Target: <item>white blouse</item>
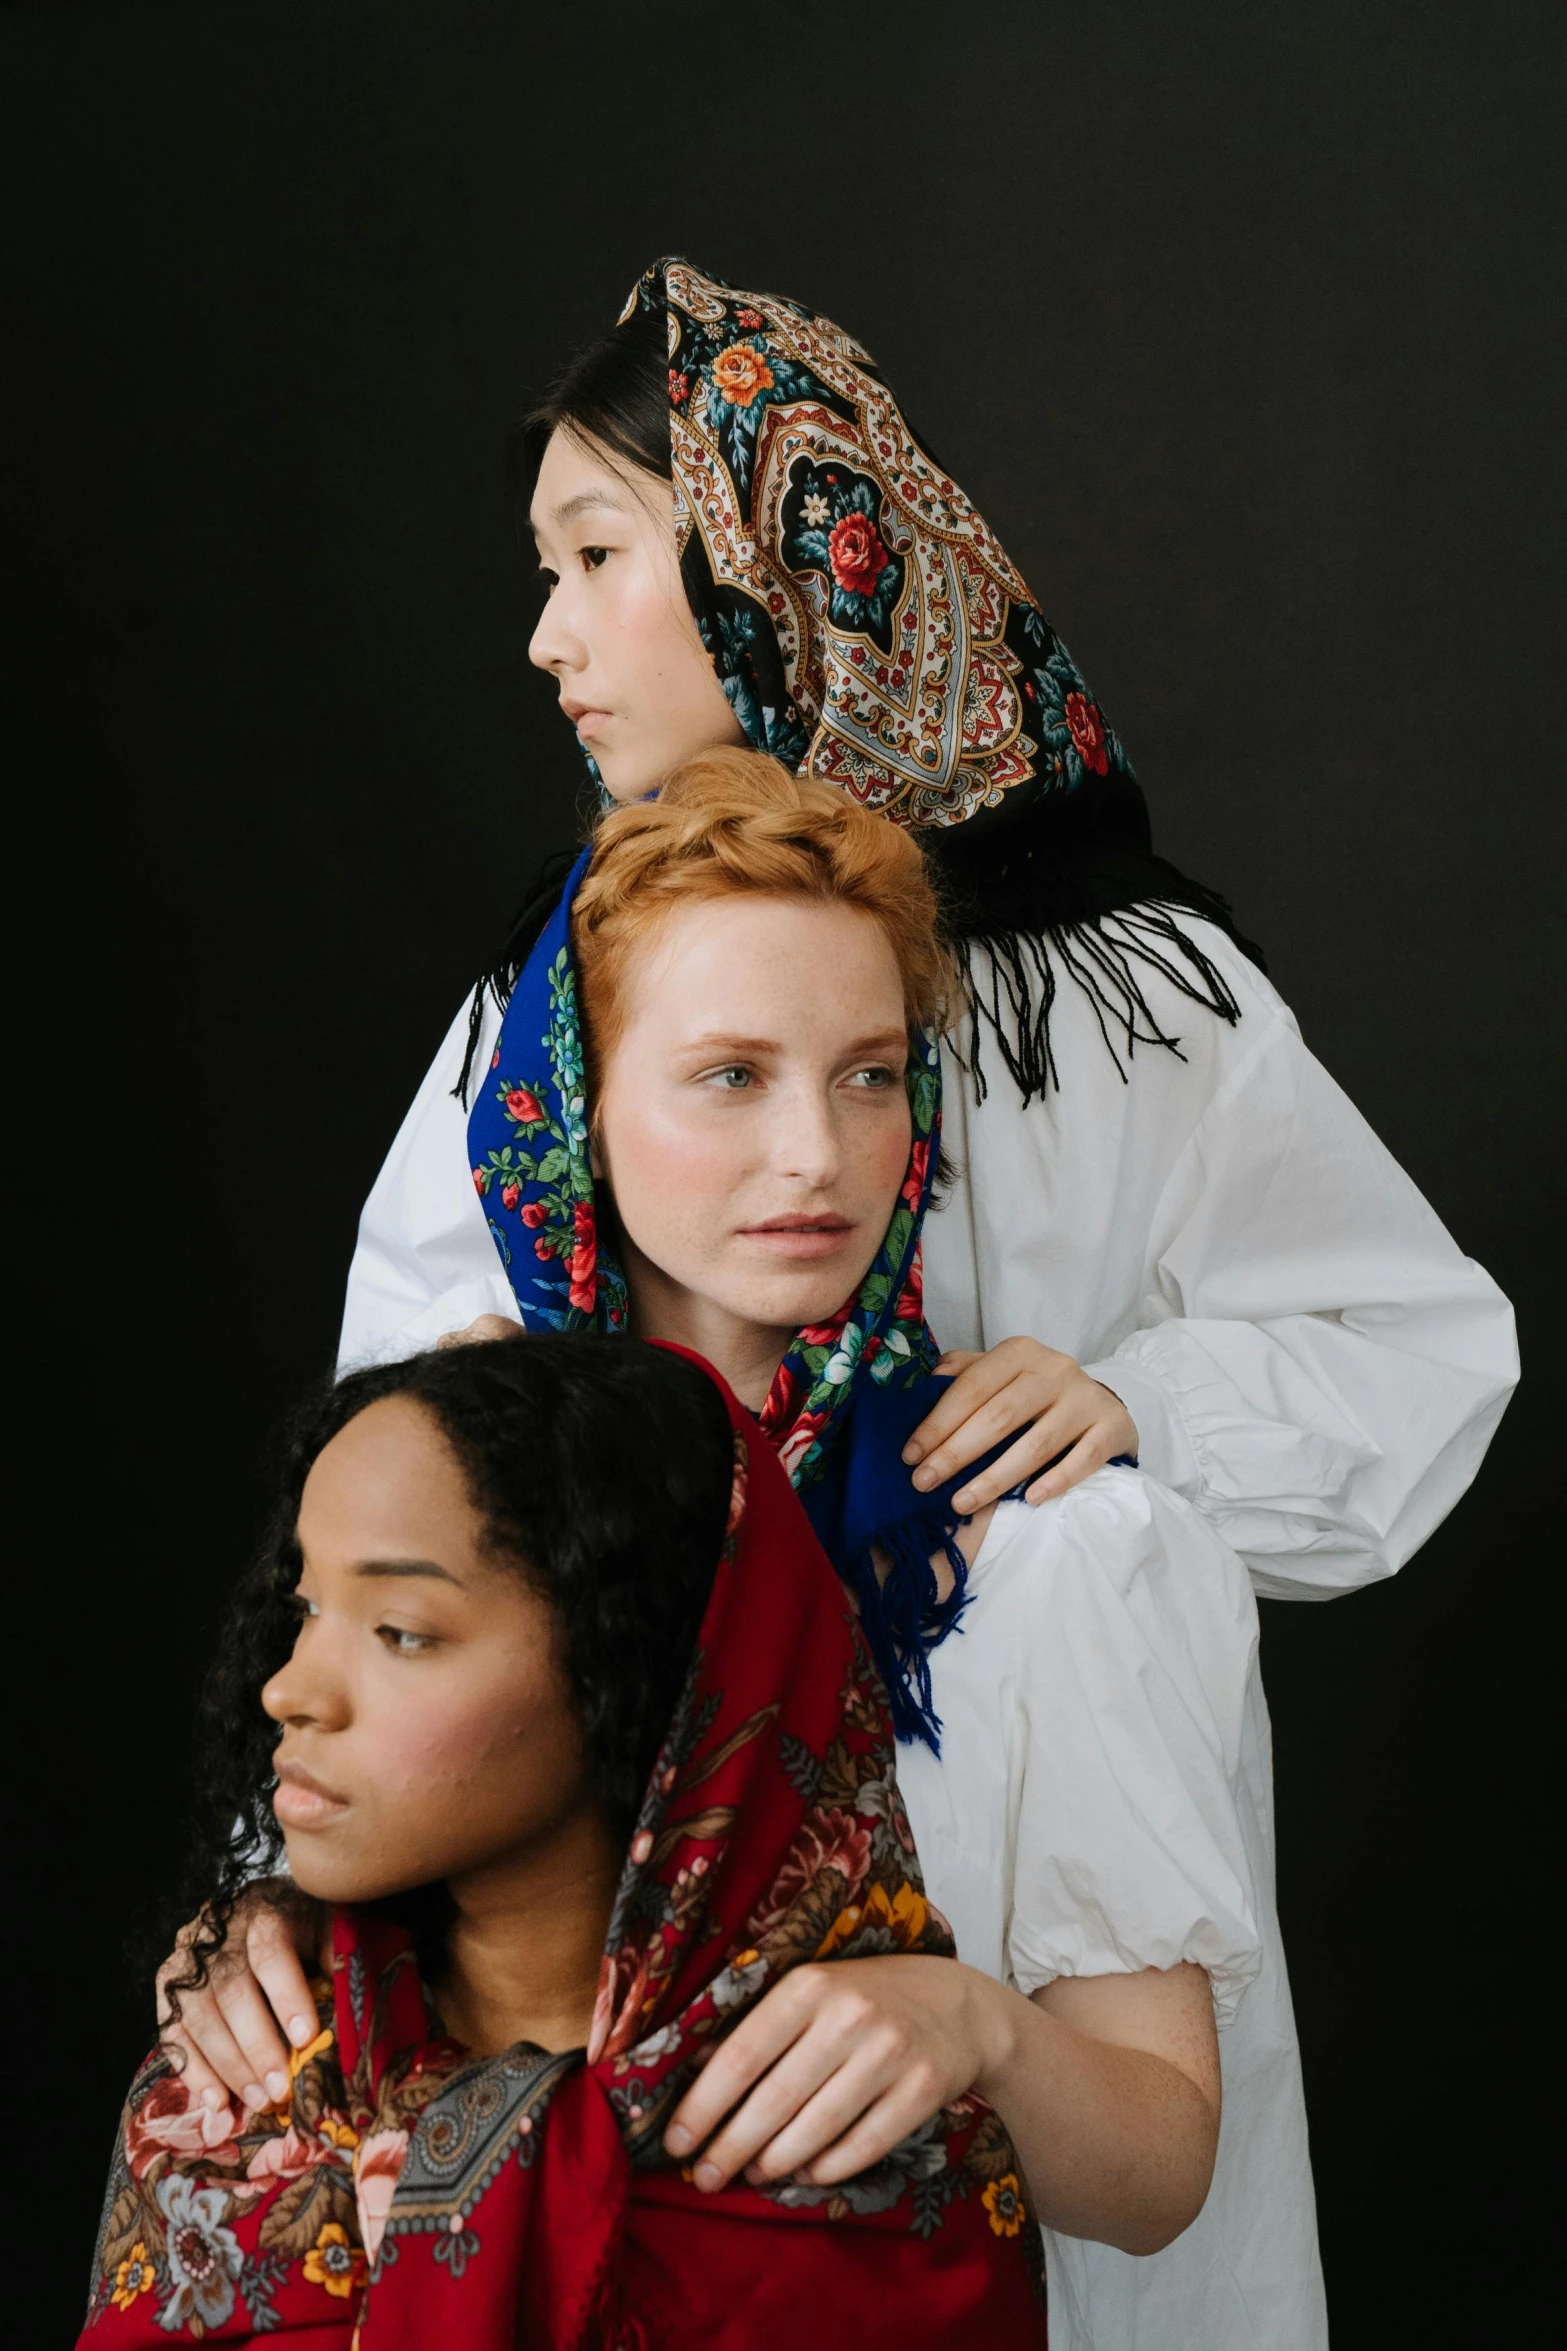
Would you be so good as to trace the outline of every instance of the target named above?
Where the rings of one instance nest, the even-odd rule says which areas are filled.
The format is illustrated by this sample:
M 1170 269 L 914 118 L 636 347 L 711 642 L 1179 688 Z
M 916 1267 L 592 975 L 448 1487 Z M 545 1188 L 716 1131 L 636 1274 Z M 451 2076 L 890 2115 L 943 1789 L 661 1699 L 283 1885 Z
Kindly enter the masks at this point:
M 1395 1572 L 1447 1513 L 1471 1481 L 1518 1373 L 1511 1312 L 1493 1281 L 1462 1253 L 1354 1108 L 1305 1048 L 1286 1005 L 1222 932 L 1194 917 L 1189 924 L 1243 1008 L 1233 1028 L 1149 971 L 1149 1005 L 1183 1054 L 1142 1045 L 1122 1078 L 1083 991 L 1063 978 L 1050 1023 L 1060 1086 L 1025 1108 L 991 1041 L 984 1101 L 955 1054 L 944 1054 L 946 1140 L 963 1171 L 925 1235 L 926 1306 L 943 1345 L 977 1347 L 1028 1334 L 1074 1357 L 1123 1397 L 1138 1428 L 1142 1464 L 1201 1508 L 1244 1559 L 1265 1597 L 1321 1598 Z M 465 1109 L 452 1095 L 468 1032 L 464 1005 L 434 1058 L 364 1208 L 348 1284 L 340 1366 L 410 1353 L 487 1312 L 516 1319 L 516 1306 L 469 1175 Z M 488 1000 L 474 1068 L 486 1071 L 501 1018 Z
M 1518 1373 L 1511 1310 L 1486 1273 L 1462 1254 L 1414 1187 L 1303 1044 L 1288 1008 L 1224 934 L 1192 917 L 1191 926 L 1243 1009 L 1233 1028 L 1148 971 L 1150 1008 L 1182 1052 L 1140 1045 L 1122 1074 L 1079 987 L 1063 978 L 1050 1023 L 1060 1086 L 1025 1108 L 991 1042 L 984 1099 L 956 1053 L 944 1053 L 946 1140 L 963 1171 L 925 1237 L 926 1308 L 943 1345 L 975 1347 L 1029 1334 L 1075 1357 L 1124 1399 L 1138 1428 L 1142 1494 L 1185 1497 L 1177 1564 L 1154 1572 L 1159 1539 L 1173 1538 L 1172 1498 L 1146 1501 L 1147 1590 L 1122 1595 L 1126 1629 L 1157 1605 L 1161 1625 L 1135 1681 L 1145 1695 L 1194 1633 L 1186 1620 L 1202 1581 L 1233 1551 L 1262 1595 L 1319 1599 L 1396 1572 L 1470 1483 Z M 1271 1746 L 1262 1690 L 1249 1663 L 1233 1760 L 1261 1959 L 1257 1980 L 1224 2030 L 1224 2118 L 1218 2178 L 1203 2217 L 1173 2247 L 1144 2261 L 1065 2241 L 1051 2247 L 1053 2351 L 1319 2351 L 1326 2340 L 1295 2036 L 1272 1896 Z M 467 1035 L 465 1005 L 418 1092 L 362 1214 L 340 1346 L 341 1367 L 412 1352 L 485 1313 L 517 1317 L 470 1175 L 464 1107 L 451 1096 Z M 1041 1529 L 1086 1523 L 1117 1484 L 1106 1472 L 1035 1516 Z M 1086 1571 L 1078 1580 L 1076 1659 L 1093 1622 L 1111 1660 L 1128 1657 L 1107 1596 L 1085 1614 Z M 1083 1950 L 1141 1949 L 1143 1911 L 1082 1924 Z M 1064 1642 L 1040 1600 L 1031 1651 L 1054 1653 Z M 941 1651 L 948 1674 L 982 1646 L 975 1627 Z M 1010 1834 L 1000 1778 L 991 1784 L 990 1845 Z M 486 1071 L 500 1019 L 488 1003 L 474 1067 Z M 1043 1941 L 1024 1965 L 1049 1971 L 1070 1952 Z M 994 1933 L 974 1961 L 1000 1974 L 1009 1964 Z M 988 1912 L 959 1888 L 971 1942 Z M 986 1538 L 994 1557 L 1018 1516 L 1008 1510 Z M 1037 1588 L 1062 1602 L 1070 1579 L 1041 1575 Z M 993 1713 L 974 1724 L 994 1747 Z
M 1257 1665 L 1257 1611 L 1244 1567 L 1195 1510 L 1138 1470 L 1104 1469 L 1053 1504 L 1000 1504 L 971 1571 L 971 1599 L 960 1628 L 931 1654 L 933 1697 L 943 1728 L 940 1761 L 922 1743 L 899 1746 L 899 1776 L 930 1894 L 953 1926 L 961 1957 L 1027 1995 L 1059 1976 L 1107 1975 L 1192 1961 L 1209 1971 L 1219 2023 L 1224 2109 L 1214 2180 L 1199 2219 L 1171 2248 L 1149 2260 L 1046 2232 L 1051 2351 L 1319 2351 L 1327 2340 L 1301 2086 L 1271 1876 L 1271 1776 Z

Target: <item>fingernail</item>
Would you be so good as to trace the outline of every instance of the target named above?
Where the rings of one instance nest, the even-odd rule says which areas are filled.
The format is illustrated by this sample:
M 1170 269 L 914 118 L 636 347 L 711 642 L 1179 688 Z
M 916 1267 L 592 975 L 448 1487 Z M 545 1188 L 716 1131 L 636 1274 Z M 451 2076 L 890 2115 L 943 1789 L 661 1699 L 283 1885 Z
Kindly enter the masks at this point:
M 977 1498 L 971 1490 L 965 1489 L 954 1496 L 953 1507 L 960 1513 L 967 1514 L 974 1508 Z
M 688 2152 L 693 2143 L 693 2134 L 683 2125 L 673 2124 L 666 2130 L 664 2143 L 666 2151 L 678 2158 Z
M 927 1490 L 937 1482 L 934 1471 L 927 1466 L 915 1470 L 911 1482 L 916 1489 L 922 1491 Z
M 268 2105 L 267 2095 L 260 2085 L 253 2083 L 244 2085 L 242 2093 L 243 2100 L 248 2107 L 259 2109 Z
M 920 1460 L 922 1453 L 922 1448 L 911 1440 L 903 1450 L 902 1459 L 906 1464 L 913 1465 Z
M 284 2097 L 288 2089 L 288 2075 L 280 2070 L 274 2070 L 266 2075 L 266 2089 L 274 2102 Z
M 288 2020 L 287 2029 L 291 2041 L 298 2047 L 302 2047 L 314 2036 L 315 2026 L 314 2020 L 298 2014 Z
M 703 2192 L 712 2192 L 720 2186 L 721 2174 L 717 2166 L 711 2163 L 703 2162 L 696 2167 L 693 2176 L 695 2185 Z

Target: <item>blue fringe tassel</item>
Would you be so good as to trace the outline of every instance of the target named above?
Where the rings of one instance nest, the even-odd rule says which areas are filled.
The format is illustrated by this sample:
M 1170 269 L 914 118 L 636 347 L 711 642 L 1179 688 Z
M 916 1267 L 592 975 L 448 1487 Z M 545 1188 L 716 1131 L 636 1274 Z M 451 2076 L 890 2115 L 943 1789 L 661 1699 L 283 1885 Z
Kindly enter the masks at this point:
M 936 1514 L 897 1519 L 871 1538 L 850 1564 L 849 1577 L 858 1601 L 862 1629 L 887 1691 L 895 1735 L 906 1743 L 918 1737 L 940 1756 L 940 1721 L 934 1712 L 929 1653 L 955 1628 L 968 1600 L 968 1565 L 956 1540 L 956 1522 Z M 953 1588 L 945 1599 L 940 1599 L 932 1555 L 943 1552 L 952 1570 Z M 878 1547 L 893 1563 L 884 1581 L 878 1576 L 873 1555 Z

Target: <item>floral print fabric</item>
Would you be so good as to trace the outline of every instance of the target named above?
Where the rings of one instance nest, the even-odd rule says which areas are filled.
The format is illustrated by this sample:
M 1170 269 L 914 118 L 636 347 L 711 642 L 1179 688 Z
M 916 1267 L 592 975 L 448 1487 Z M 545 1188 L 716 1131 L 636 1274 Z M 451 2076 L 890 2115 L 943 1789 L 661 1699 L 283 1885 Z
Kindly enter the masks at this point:
M 661 2152 L 663 2124 L 705 2057 L 769 1986 L 802 1962 L 900 1953 L 951 1956 L 951 1933 L 927 1901 L 896 1781 L 887 1704 L 837 1580 L 812 1538 L 782 1468 L 726 1390 L 737 1458 L 730 1526 L 685 1692 L 666 1737 L 625 1859 L 587 2049 L 553 2054 L 525 2046 L 476 2061 L 437 2033 L 407 1935 L 377 1915 L 338 1913 L 318 2038 L 294 2060 L 290 2097 L 227 2136 L 156 2058 L 132 2088 L 109 2190 L 83 2344 L 93 2347 L 290 2332 L 347 2350 L 450 2341 L 481 2351 L 514 2345 L 645 2347 L 699 2339 L 723 2351 L 753 2346 L 758 2293 L 787 2289 L 799 2307 L 827 2310 L 863 2351 L 1041 2344 L 1036 2229 L 1024 2225 L 1023 2182 L 999 2118 L 972 2096 L 937 2115 L 872 2170 L 836 2188 L 736 2186 L 706 2197 Z
M 627 1328 L 625 1282 L 601 1234 L 587 1138 L 590 1119 L 570 926 L 574 894 L 591 861 L 592 849 L 583 852 L 513 989 L 489 1069 L 480 1081 L 468 1129 L 472 1176 L 525 1327 L 540 1330 L 595 1328 L 611 1335 Z M 925 1034 L 915 1038 L 906 1079 L 913 1132 L 909 1167 L 881 1249 L 856 1295 L 824 1324 L 801 1330 L 780 1367 L 762 1414 L 762 1425 L 796 1486 L 809 1486 L 822 1474 L 832 1436 L 860 1380 L 898 1384 L 926 1376 L 938 1352 L 923 1319 L 918 1242 L 940 1151 L 940 1061 L 936 1039 Z
M 921 445 L 868 352 L 839 326 L 786 297 L 739 291 L 671 257 L 645 271 L 622 313 L 649 312 L 666 323 L 673 477 L 685 589 L 721 682 L 751 742 L 795 769 L 817 774 L 903 824 L 944 829 L 1002 809 L 1015 819 L 1055 801 L 1122 805 L 1137 829 L 1145 822 L 1140 793 L 1120 742 L 1002 546 L 963 491 Z

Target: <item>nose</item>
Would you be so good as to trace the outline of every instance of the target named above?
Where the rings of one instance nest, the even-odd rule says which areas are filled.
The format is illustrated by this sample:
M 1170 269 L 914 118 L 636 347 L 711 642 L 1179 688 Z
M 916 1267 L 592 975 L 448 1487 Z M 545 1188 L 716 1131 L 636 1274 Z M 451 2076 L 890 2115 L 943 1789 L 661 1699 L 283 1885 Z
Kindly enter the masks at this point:
M 345 1681 L 334 1667 L 329 1645 L 324 1639 L 319 1621 L 307 1618 L 301 1623 L 292 1655 L 285 1666 L 267 1681 L 260 1696 L 264 1711 L 281 1726 L 339 1729 L 346 1725 L 349 1713 Z
M 532 664 L 561 678 L 584 667 L 586 660 L 586 647 L 572 617 L 566 583 L 561 581 L 548 599 L 529 642 L 528 657 Z
M 778 1124 L 775 1144 L 779 1172 L 811 1190 L 822 1191 L 837 1182 L 844 1166 L 845 1142 L 841 1124 L 842 1108 L 834 1088 L 802 1083 L 798 1088 L 781 1089 L 775 1096 Z

